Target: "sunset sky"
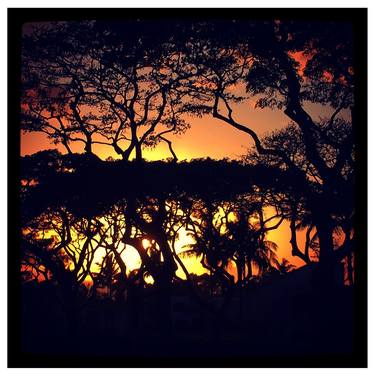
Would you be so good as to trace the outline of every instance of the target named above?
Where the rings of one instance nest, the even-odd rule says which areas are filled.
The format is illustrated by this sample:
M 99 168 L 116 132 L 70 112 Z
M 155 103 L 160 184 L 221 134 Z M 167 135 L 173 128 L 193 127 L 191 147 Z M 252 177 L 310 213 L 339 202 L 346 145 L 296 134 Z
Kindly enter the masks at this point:
M 171 142 L 179 160 L 210 157 L 217 159 L 225 158 L 238 159 L 254 144 L 248 135 L 209 115 L 201 117 L 184 116 L 191 126 L 184 135 L 166 135 Z M 263 109 L 255 108 L 256 99 L 252 98 L 234 106 L 234 119 L 255 131 L 261 136 L 286 126 L 291 120 L 281 111 L 267 108 Z M 65 154 L 65 148 L 60 145 L 55 145 L 42 133 L 21 133 L 21 156 L 29 155 L 41 150 L 52 148 L 56 148 Z M 171 156 L 165 143 L 161 143 L 154 149 L 144 149 L 144 157 L 149 160 L 160 160 Z M 111 146 L 93 144 L 93 152 L 103 160 L 108 157 L 119 158 Z M 332 110 L 324 106 L 308 103 L 306 107 L 313 118 L 329 116 Z M 71 145 L 74 152 L 83 152 L 83 144 L 76 142 Z
M 216 159 L 228 158 L 233 159 L 240 159 L 253 145 L 252 139 L 246 134 L 215 118 L 210 115 L 206 115 L 201 118 L 194 116 L 185 115 L 184 118 L 191 126 L 185 134 L 179 135 L 166 134 L 166 138 L 172 141 L 173 148 L 179 160 L 190 160 L 196 158 L 204 158 L 208 157 Z M 267 108 L 263 109 L 256 108 L 257 97 L 246 98 L 242 103 L 233 105 L 233 116 L 236 121 L 252 129 L 261 137 L 275 130 L 283 128 L 290 123 L 290 119 L 280 110 Z M 278 229 L 269 233 L 267 237 L 278 245 L 278 259 L 286 258 L 292 263 L 298 266 L 305 264 L 300 258 L 291 256 L 290 233 L 288 222 L 284 221 Z M 65 148 L 61 145 L 54 145 L 44 133 L 21 133 L 21 156 L 29 155 L 45 149 L 56 148 L 65 153 Z M 167 144 L 162 141 L 155 149 L 143 149 L 143 157 L 147 160 L 159 160 L 171 157 Z M 305 107 L 314 120 L 324 117 L 330 117 L 332 109 L 322 105 L 306 103 Z M 116 159 L 120 157 L 111 146 L 93 144 L 93 152 L 103 160 L 109 157 Z M 300 72 L 306 63 L 307 57 L 297 52 L 291 56 L 300 63 Z M 80 142 L 72 142 L 71 147 L 73 152 L 82 153 L 84 145 Z M 236 94 L 246 95 L 244 85 L 238 85 L 233 88 Z M 302 248 L 304 245 L 304 232 L 299 232 L 297 237 Z M 193 263 L 189 265 L 197 272 L 202 272 L 202 267 Z M 181 249 L 189 240 L 183 235 L 183 239 L 177 247 Z M 24 32 L 30 29 L 30 25 L 26 25 Z M 349 113 L 343 111 L 343 116 L 349 116 Z
M 169 135 L 168 138 L 173 142 L 173 146 L 179 160 L 210 157 L 217 159 L 228 157 L 235 160 L 245 154 L 248 148 L 252 146 L 252 142 L 249 136 L 208 115 L 201 118 L 189 116 L 185 118 L 191 123 L 191 127 L 184 135 Z M 255 104 L 255 99 L 249 99 L 234 107 L 234 118 L 253 129 L 260 135 L 285 127 L 290 121 L 280 110 L 254 108 Z M 291 256 L 290 233 L 288 222 L 284 221 L 277 230 L 270 232 L 266 238 L 275 242 L 278 246 L 277 252 L 279 259 L 286 258 L 297 267 L 305 264 L 300 258 Z M 55 145 L 42 133 L 22 133 L 21 138 L 21 156 L 28 155 L 44 149 L 56 148 L 65 153 L 65 149 L 60 145 Z M 166 143 L 162 143 L 154 149 L 144 149 L 144 157 L 149 160 L 158 160 L 170 157 Z M 108 157 L 119 158 L 111 147 L 103 145 L 94 145 L 93 152 L 104 160 Z M 313 117 L 328 116 L 330 112 L 329 108 L 309 104 L 307 107 Z M 203 270 L 200 264 L 184 259 L 189 269 L 200 274 Z M 78 143 L 71 148 L 76 152 L 83 152 L 83 145 Z M 298 232 L 299 243 L 302 249 L 304 243 L 304 232 Z M 183 235 L 178 247 L 182 250 L 182 246 L 189 240 Z

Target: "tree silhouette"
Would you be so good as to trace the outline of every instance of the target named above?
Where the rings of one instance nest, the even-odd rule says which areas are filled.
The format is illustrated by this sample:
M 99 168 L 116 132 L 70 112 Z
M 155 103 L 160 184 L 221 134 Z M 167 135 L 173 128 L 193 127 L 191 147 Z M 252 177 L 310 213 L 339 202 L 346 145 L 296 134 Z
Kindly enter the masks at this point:
M 335 199 L 328 200 L 324 193 L 324 184 L 314 166 L 307 158 L 301 132 L 295 125 L 290 125 L 286 128 L 262 139 L 265 145 L 283 150 L 294 163 L 305 173 L 309 183 L 309 192 L 316 194 L 330 211 L 332 228 L 332 240 L 334 239 L 335 231 L 340 230 L 344 235 L 343 228 L 347 228 L 345 233 L 346 245 L 336 255 L 339 260 L 348 255 L 348 245 L 353 228 L 354 202 L 354 195 L 352 190 L 354 174 L 354 161 L 351 156 L 341 171 L 342 183 L 334 188 Z M 306 262 L 310 262 L 309 250 L 312 244 L 319 251 L 319 246 L 316 242 L 317 238 L 316 226 L 313 214 L 317 208 L 312 206 L 313 202 L 307 199 L 306 193 L 298 194 L 294 193 L 285 195 L 285 216 L 290 219 L 292 254 L 298 256 Z M 323 160 L 333 169 L 335 164 L 339 150 L 347 139 L 352 130 L 350 124 L 341 119 L 333 121 L 321 121 L 318 125 L 319 133 L 318 146 Z M 267 165 L 273 165 L 285 169 L 285 165 L 280 159 L 270 156 L 260 156 L 252 150 L 245 160 L 251 163 L 263 163 Z M 306 229 L 305 247 L 303 251 L 298 248 L 295 231 L 300 229 Z M 335 251 L 340 247 L 333 244 Z
M 186 74 L 180 69 L 184 62 L 180 54 L 160 48 L 149 56 L 150 50 L 141 41 L 145 36 L 138 28 L 138 35 L 129 23 L 126 30 L 117 29 L 112 25 L 109 29 L 105 23 L 79 22 L 81 23 L 59 23 L 38 29 L 24 37 L 23 50 L 23 66 L 22 129 L 26 131 L 37 131 L 44 132 L 57 143 L 61 142 L 70 154 L 72 142 L 82 142 L 86 153 L 93 154 L 93 144 L 103 144 L 109 146 L 126 161 L 134 149 L 136 160 L 142 160 L 142 147 L 153 147 L 162 140 L 167 143 L 174 159 L 177 159 L 170 142 L 166 137 L 167 133 L 181 134 L 188 128 L 188 124 L 180 116 L 185 110 L 184 99 L 187 94 L 178 88 L 192 73 Z M 125 31 L 127 39 L 122 39 Z M 133 33 L 133 38 L 129 38 L 129 33 Z
M 232 41 L 232 48 L 224 48 L 223 44 L 212 36 L 212 30 L 219 31 L 221 26 L 212 25 L 212 29 L 201 38 L 202 43 L 195 46 L 196 52 L 191 63 L 201 67 L 204 71 L 190 87 L 195 90 L 200 100 L 194 108 L 197 113 L 211 113 L 216 118 L 249 135 L 255 144 L 256 153 L 276 159 L 293 173 L 295 184 L 304 189 L 319 239 L 321 264 L 323 284 L 329 281 L 334 254 L 333 235 L 335 211 L 330 203 L 339 202 L 337 198 L 345 196 L 344 200 L 353 202 L 350 186 L 353 186 L 353 176 L 348 170 L 353 164 L 353 134 L 347 122 L 341 120 L 337 117 L 343 109 L 351 109 L 353 118 L 353 68 L 350 25 L 341 24 L 328 36 L 319 24 L 302 24 L 286 21 L 272 21 L 270 22 L 239 22 L 238 30 L 242 30 L 244 26 L 248 26 L 249 31 L 245 33 L 238 33 L 239 37 Z M 292 144 L 287 145 L 283 150 L 277 143 L 266 145 L 251 128 L 238 122 L 234 117 L 232 104 L 244 98 L 233 93 L 232 86 L 241 82 L 247 83 L 247 94 L 258 97 L 257 106 L 261 108 L 268 107 L 281 109 L 293 122 L 298 129 L 300 136 L 298 141 L 303 148 L 303 159 L 311 172 L 307 173 L 306 169 L 299 160 L 290 157 L 293 152 Z M 332 116 L 320 123 L 311 117 L 304 106 L 304 101 L 329 105 L 332 109 Z M 303 70 L 296 59 L 296 52 L 311 57 Z M 311 173 L 318 179 L 318 190 L 310 181 Z M 205 83 L 201 83 L 201 77 L 205 77 Z
M 190 221 L 191 225 L 190 233 L 194 240 L 195 244 L 184 246 L 187 248 L 181 255 L 200 257 L 202 265 L 209 270 L 211 274 L 220 274 L 227 283 L 234 283 L 234 277 L 227 272 L 227 268 L 230 262 L 236 263 L 237 273 L 237 282 L 240 286 L 245 279 L 251 279 L 254 265 L 260 275 L 268 270 L 272 264 L 277 263 L 275 251 L 277 247 L 273 242 L 266 240 L 266 233 L 271 230 L 277 229 L 283 219 L 282 217 L 276 225 L 266 226 L 270 221 L 275 219 L 277 215 L 264 220 L 263 215 L 263 207 L 255 196 L 237 196 L 235 201 L 217 202 L 203 201 L 195 202 Z M 253 224 L 250 219 L 256 219 Z

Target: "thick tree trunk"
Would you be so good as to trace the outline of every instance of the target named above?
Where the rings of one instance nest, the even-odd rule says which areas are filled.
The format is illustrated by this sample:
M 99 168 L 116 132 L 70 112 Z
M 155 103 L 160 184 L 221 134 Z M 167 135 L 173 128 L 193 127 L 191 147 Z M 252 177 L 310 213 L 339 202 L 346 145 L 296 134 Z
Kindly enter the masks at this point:
M 236 263 L 237 273 L 237 282 L 239 285 L 242 281 L 243 270 L 242 268 L 241 261 L 238 260 L 234 263 Z
M 241 257 L 235 261 L 237 270 L 237 283 L 240 285 L 244 279 L 245 277 L 245 260 Z
M 87 139 L 85 143 L 85 151 L 87 154 L 91 154 L 93 153 L 92 148 L 92 142 L 91 135 L 86 135 Z
M 163 255 L 164 260 L 162 264 L 162 269 L 158 279 L 157 284 L 159 288 L 159 306 L 158 306 L 160 314 L 160 326 L 164 335 L 167 337 L 172 331 L 171 298 L 171 292 L 172 280 L 178 267 L 177 266 L 174 260 L 173 255 L 170 250 L 169 245 L 166 239 L 161 239 L 159 234 L 159 236 L 155 236 L 160 247 L 161 252 Z
M 317 286 L 323 290 L 329 289 L 333 287 L 335 282 L 335 263 L 333 255 L 334 249 L 332 228 L 330 224 L 322 218 L 316 222 L 317 233 L 319 238 L 319 264 L 317 278 Z
M 138 141 L 135 146 L 135 151 L 136 153 L 135 160 L 138 162 L 142 161 L 142 151 L 141 146 Z

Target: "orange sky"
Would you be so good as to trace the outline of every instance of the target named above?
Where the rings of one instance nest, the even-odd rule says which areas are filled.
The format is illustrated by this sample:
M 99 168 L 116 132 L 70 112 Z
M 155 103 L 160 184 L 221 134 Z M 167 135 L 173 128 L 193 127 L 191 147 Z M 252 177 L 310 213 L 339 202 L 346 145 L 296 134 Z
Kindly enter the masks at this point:
M 251 139 L 247 134 L 240 132 L 219 120 L 215 119 L 208 115 L 201 118 L 188 116 L 184 117 L 191 123 L 191 128 L 183 135 L 169 135 L 165 136 L 173 142 L 173 146 L 179 160 L 205 157 L 218 158 L 228 157 L 234 159 L 246 153 L 246 149 L 251 146 Z M 237 106 L 235 119 L 253 127 L 257 132 L 262 133 L 285 126 L 288 122 L 287 117 L 278 111 L 273 111 L 269 109 L 262 110 L 253 108 L 253 103 L 245 102 L 242 106 Z M 64 152 L 64 147 L 53 145 L 43 133 L 28 133 L 21 136 L 21 156 L 31 154 L 40 150 L 50 148 L 57 148 Z M 154 149 L 150 150 L 144 150 L 144 158 L 151 160 L 156 160 L 171 157 L 166 143 L 162 143 Z M 93 147 L 93 152 L 103 159 L 109 156 L 119 158 L 111 146 L 99 145 L 95 144 Z M 76 142 L 71 144 L 73 150 L 77 152 L 83 152 L 83 143 Z
M 190 123 L 191 127 L 185 134 L 177 136 L 167 134 L 166 137 L 173 142 L 173 147 L 179 160 L 196 158 L 209 157 L 218 159 L 226 157 L 235 159 L 246 153 L 247 149 L 253 145 L 252 141 L 248 135 L 237 130 L 210 115 L 199 118 L 185 115 L 185 120 Z M 252 97 L 232 106 L 234 119 L 240 123 L 251 128 L 260 136 L 272 131 L 286 126 L 291 121 L 281 110 L 255 108 L 257 97 Z M 47 138 L 44 134 L 27 134 L 21 135 L 21 156 L 49 148 L 57 148 Z M 172 157 L 166 144 L 163 142 L 154 149 L 143 151 L 143 156 L 149 160 L 157 160 Z M 306 103 L 305 108 L 315 120 L 321 117 L 330 117 L 332 109 L 318 104 Z M 93 149 L 94 153 L 104 160 L 109 156 L 119 158 L 111 146 L 94 144 Z M 299 52 L 289 54 L 300 64 L 299 70 L 301 74 L 309 58 Z M 246 96 L 245 84 L 237 84 L 230 89 L 235 95 Z M 71 144 L 73 152 L 83 152 L 83 143 L 76 142 Z M 60 146 L 58 150 L 65 152 L 64 148 Z
M 247 148 L 251 146 L 252 142 L 249 136 L 210 116 L 206 116 L 202 118 L 190 117 L 191 128 L 183 135 L 169 137 L 173 142 L 175 152 L 180 160 L 204 157 L 219 158 L 227 157 L 235 159 L 246 153 Z M 283 127 L 290 121 L 281 111 L 268 109 L 254 109 L 254 103 L 248 101 L 235 107 L 235 119 L 249 126 L 261 134 Z M 304 265 L 298 257 L 291 257 L 290 235 L 289 226 L 286 221 L 275 231 L 270 232 L 268 238 L 278 244 L 278 255 L 280 260 L 284 257 L 297 266 Z M 64 152 L 64 148 L 53 144 L 41 133 L 28 133 L 21 136 L 21 156 L 50 148 L 57 148 Z M 162 143 L 155 150 L 144 150 L 144 158 L 154 160 L 170 157 L 166 144 Z M 94 145 L 94 152 L 103 159 L 109 156 L 118 157 L 109 146 Z M 75 152 L 83 152 L 81 144 L 77 142 L 77 146 L 72 147 Z M 300 232 L 298 238 L 303 248 L 304 233 Z
M 233 159 L 237 159 L 244 155 L 253 144 L 251 138 L 246 134 L 219 120 L 215 119 L 210 115 L 206 115 L 201 118 L 186 115 L 185 119 L 192 125 L 183 135 L 167 135 L 168 139 L 172 141 L 174 150 L 179 160 L 209 157 L 219 159 L 226 157 Z M 235 120 L 252 129 L 260 136 L 285 126 L 291 121 L 282 111 L 278 110 L 255 108 L 256 98 L 250 98 L 239 104 L 233 105 L 233 116 Z M 299 258 L 291 256 L 290 233 L 288 222 L 284 222 L 277 230 L 269 233 L 268 238 L 278 244 L 278 255 L 280 260 L 284 257 L 297 266 L 305 264 Z M 43 133 L 23 133 L 21 137 L 21 156 L 28 155 L 44 149 L 57 148 L 65 154 L 65 148 L 60 145 L 57 146 L 51 143 Z M 172 157 L 166 144 L 161 142 L 155 149 L 144 149 L 143 157 L 148 160 L 158 160 Z M 304 106 L 313 118 L 329 117 L 332 111 L 330 108 L 316 104 L 308 103 Z M 93 152 L 104 160 L 108 157 L 119 158 L 111 146 L 93 144 Z M 73 152 L 83 152 L 83 143 L 78 142 L 70 144 Z M 306 63 L 306 57 L 297 53 L 292 56 L 301 63 L 301 69 Z M 236 85 L 233 90 L 239 95 L 246 94 L 243 85 Z M 300 232 L 296 235 L 302 249 L 304 245 L 304 232 Z
M 235 159 L 246 153 L 247 149 L 253 145 L 251 138 L 246 134 L 235 129 L 229 125 L 209 115 L 201 117 L 184 116 L 192 126 L 184 135 L 169 135 L 165 136 L 173 142 L 173 147 L 179 160 L 196 158 L 209 157 L 218 159 L 226 157 Z M 242 103 L 234 106 L 234 119 L 256 131 L 260 135 L 285 127 L 291 121 L 283 112 L 278 110 L 254 108 L 255 100 L 249 99 Z M 42 133 L 27 133 L 21 135 L 21 156 L 29 155 L 38 151 L 50 148 L 56 148 L 65 153 L 64 147 L 55 145 Z M 145 158 L 149 160 L 159 160 L 171 156 L 166 143 L 162 143 L 154 149 L 146 149 L 143 153 Z M 94 144 L 93 149 L 94 153 L 103 159 L 111 156 L 115 158 L 119 157 L 110 146 Z M 329 116 L 330 112 L 328 108 L 318 105 L 310 104 L 306 106 L 313 116 Z M 74 152 L 83 152 L 83 143 L 75 142 L 70 145 Z

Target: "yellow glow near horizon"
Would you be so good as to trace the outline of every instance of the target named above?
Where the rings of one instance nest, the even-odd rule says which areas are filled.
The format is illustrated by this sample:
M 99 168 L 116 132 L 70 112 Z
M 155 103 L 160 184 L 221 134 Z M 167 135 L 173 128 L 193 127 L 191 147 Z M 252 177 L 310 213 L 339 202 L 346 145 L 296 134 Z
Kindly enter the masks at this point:
M 208 272 L 207 271 L 200 262 L 200 260 L 195 257 L 184 257 L 180 255 L 179 257 L 188 271 L 188 272 L 194 274 L 201 275 Z M 195 243 L 192 237 L 188 235 L 188 231 L 184 228 L 181 228 L 178 232 L 178 238 L 175 243 L 176 255 L 180 254 L 186 250 L 186 245 L 192 245 Z M 178 269 L 175 274 L 182 279 L 187 279 L 184 272 L 180 265 L 178 265 Z
M 289 262 L 297 267 L 303 266 L 305 263 L 298 257 L 291 255 L 291 246 L 290 241 L 291 235 L 289 225 L 289 221 L 284 220 L 276 230 L 269 231 L 266 235 L 266 239 L 273 242 L 277 244 L 277 249 L 276 253 L 279 261 L 283 258 L 287 259 Z M 276 210 L 272 207 L 267 207 L 263 210 L 264 220 L 266 220 L 275 215 Z M 305 236 L 305 230 L 297 232 L 297 241 L 300 246 L 304 246 Z M 271 220 L 267 223 L 267 227 L 271 227 L 275 225 L 279 222 L 279 217 Z
M 139 268 L 141 265 L 141 259 L 137 250 L 133 247 L 129 245 L 122 245 L 116 250 L 121 253 L 121 257 L 127 268 L 128 273 Z M 201 265 L 200 260 L 195 257 L 184 257 L 180 256 L 180 258 L 189 273 L 200 275 L 207 273 L 207 270 Z M 178 238 L 175 244 L 176 253 L 179 254 L 186 250 L 186 245 L 194 244 L 194 240 L 188 234 L 184 227 L 178 231 Z M 94 260 L 92 266 L 92 272 L 99 272 L 100 266 L 96 263 L 101 263 L 106 254 L 106 250 L 103 248 L 99 248 L 94 255 Z M 178 269 L 175 274 L 182 279 L 187 279 L 184 272 L 180 265 L 178 265 Z M 142 241 L 142 245 L 146 250 L 150 247 L 152 243 L 149 239 L 144 238 Z M 153 284 L 154 282 L 152 276 L 146 276 L 145 279 L 146 283 Z
M 148 250 L 146 249 L 150 248 L 151 244 L 150 240 L 149 240 L 145 238 L 142 240 L 142 245 L 145 250 Z
M 289 221 L 284 221 L 277 230 L 269 231 L 266 236 L 267 240 L 275 242 L 278 246 L 276 253 L 280 262 L 284 258 L 297 267 L 304 265 L 304 263 L 300 258 L 291 256 L 290 234 Z M 190 246 L 195 243 L 193 237 L 189 235 L 189 231 L 183 227 L 178 230 L 178 237 L 174 245 L 176 253 L 190 274 L 201 275 L 208 272 L 202 265 L 199 258 L 192 256 L 189 257 L 180 255 Z M 120 255 L 126 266 L 128 276 L 131 271 L 139 269 L 142 263 L 141 258 L 137 250 L 131 246 L 120 242 L 116 250 Z M 96 273 L 100 272 L 100 265 L 108 252 L 104 247 L 98 247 L 95 252 L 93 260 L 90 268 L 91 272 Z M 48 229 L 40 232 L 37 236 L 40 239 L 50 239 L 59 237 L 56 231 L 52 229 Z M 71 235 L 76 247 L 81 248 L 86 239 L 79 236 L 73 229 Z M 264 219 L 266 220 L 275 214 L 275 210 L 271 207 L 264 208 Z M 300 248 L 304 248 L 304 241 L 305 231 L 297 232 L 297 238 Z M 147 250 L 151 247 L 154 241 L 148 238 L 143 238 L 142 243 L 143 248 Z M 224 209 L 220 207 L 213 220 L 218 221 L 225 216 Z M 178 263 L 178 269 L 175 274 L 182 279 L 186 279 L 186 276 L 181 266 Z M 235 264 L 230 264 L 227 270 L 237 278 Z M 236 215 L 232 212 L 228 214 L 228 221 L 233 222 L 237 220 Z M 280 220 L 277 218 L 266 223 L 268 227 L 275 225 Z M 91 276 L 87 276 L 84 284 L 88 285 L 92 284 Z M 144 278 L 146 282 L 152 284 L 154 281 L 150 275 Z M 252 224 L 256 224 L 259 219 L 255 217 L 251 218 Z M 72 261 L 69 267 L 71 270 L 75 267 Z M 221 227 L 221 232 L 225 232 L 225 224 Z M 108 225 L 104 219 L 99 220 L 105 225 Z M 87 268 L 87 261 L 85 261 L 83 266 Z M 96 241 L 101 240 L 96 235 Z M 25 235 L 29 230 L 25 229 Z M 78 258 L 79 253 L 75 254 Z
M 289 222 L 284 221 L 277 230 L 273 230 L 267 233 L 266 239 L 275 242 L 278 246 L 276 253 L 280 262 L 284 258 L 288 259 L 290 263 L 298 267 L 305 264 L 300 258 L 291 256 L 290 235 Z M 181 256 L 181 253 L 187 250 L 188 246 L 195 243 L 193 238 L 184 227 L 179 229 L 178 233 L 178 237 L 175 243 L 175 247 L 176 253 L 190 274 L 201 275 L 209 271 L 201 265 L 200 258 L 193 256 Z M 131 271 L 139 269 L 142 263 L 138 252 L 134 247 L 120 243 L 116 250 L 120 255 L 126 266 L 128 276 Z M 91 272 L 98 273 L 104 258 L 108 252 L 104 247 L 99 247 L 95 252 L 93 261 L 90 267 Z M 37 236 L 45 239 L 56 237 L 57 233 L 53 230 L 47 230 Z M 275 214 L 274 208 L 268 207 L 264 209 L 264 219 L 266 220 Z M 77 241 L 76 245 L 82 246 L 86 238 L 79 239 L 77 233 L 72 230 L 72 237 L 73 241 Z M 305 231 L 297 232 L 297 241 L 303 249 Z M 144 249 L 148 250 L 154 241 L 151 239 L 143 238 L 142 245 Z M 178 263 L 178 269 L 175 274 L 182 279 L 186 279 L 186 276 L 181 266 Z M 220 220 L 224 215 L 224 208 L 220 208 L 215 216 L 214 221 Z M 227 271 L 237 278 L 235 264 L 230 264 Z M 235 221 L 238 217 L 232 212 L 228 214 L 228 221 Z M 145 276 L 146 283 L 153 284 L 155 280 L 150 276 Z M 279 219 L 274 219 L 266 223 L 268 227 L 275 225 Z M 92 281 L 89 275 L 85 281 L 85 285 L 91 285 Z M 255 216 L 252 220 L 252 224 L 256 224 L 258 220 Z M 221 229 L 221 232 L 225 232 L 224 224 Z M 73 262 L 69 268 L 74 268 Z M 100 220 L 106 225 L 105 220 Z

